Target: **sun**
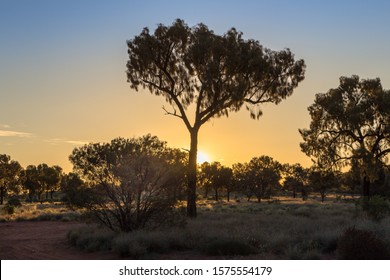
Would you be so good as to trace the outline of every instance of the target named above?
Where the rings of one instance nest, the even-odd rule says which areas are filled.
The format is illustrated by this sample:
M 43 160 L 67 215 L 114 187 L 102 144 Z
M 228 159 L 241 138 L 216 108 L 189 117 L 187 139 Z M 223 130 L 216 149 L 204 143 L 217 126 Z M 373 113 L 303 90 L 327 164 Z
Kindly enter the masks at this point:
M 197 156 L 197 163 L 200 164 L 204 163 L 205 162 L 210 162 L 210 157 L 205 153 L 201 151 L 198 151 Z

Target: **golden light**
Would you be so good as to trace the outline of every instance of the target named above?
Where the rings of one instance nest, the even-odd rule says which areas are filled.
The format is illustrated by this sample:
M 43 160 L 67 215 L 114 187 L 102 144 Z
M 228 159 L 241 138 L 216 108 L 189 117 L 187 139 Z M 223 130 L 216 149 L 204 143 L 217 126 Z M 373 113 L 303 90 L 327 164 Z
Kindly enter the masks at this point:
M 198 151 L 197 156 L 197 163 L 200 164 L 204 163 L 205 162 L 210 162 L 210 157 L 205 153 L 201 151 Z

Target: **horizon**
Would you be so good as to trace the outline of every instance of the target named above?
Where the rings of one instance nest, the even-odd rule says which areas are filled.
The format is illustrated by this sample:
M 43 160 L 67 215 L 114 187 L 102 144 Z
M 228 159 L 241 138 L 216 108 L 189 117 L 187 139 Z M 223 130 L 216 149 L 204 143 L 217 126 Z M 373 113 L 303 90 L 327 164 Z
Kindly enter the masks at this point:
M 242 32 L 245 39 L 257 39 L 265 47 L 274 50 L 290 49 L 297 59 L 304 59 L 307 66 L 305 79 L 294 91 L 293 95 L 277 105 L 269 104 L 261 106 L 264 115 L 258 120 L 252 120 L 245 109 L 225 117 L 212 119 L 200 129 L 198 149 L 212 161 L 218 161 L 227 166 L 240 162 L 248 162 L 251 158 L 266 155 L 282 163 L 299 163 L 306 167 L 311 165 L 310 158 L 300 151 L 299 143 L 303 141 L 298 132 L 298 128 L 308 128 L 311 120 L 307 109 L 314 101 L 315 94 L 325 92 L 338 86 L 340 76 L 358 75 L 363 79 L 380 77 L 384 89 L 390 89 L 390 71 L 387 64 L 390 60 L 390 19 L 386 13 L 390 7 L 390 3 L 386 1 L 357 2 L 353 1 L 329 1 L 325 3 L 277 1 L 270 3 L 266 1 L 214 1 L 210 4 L 206 1 L 171 1 L 168 5 L 162 1 L 137 1 L 126 3 L 106 3 L 99 1 L 65 1 L 55 2 L 42 0 L 38 2 L 16 1 L 1 3 L 0 24 L 2 32 L 2 43 L 0 47 L 0 153 L 9 155 L 24 167 L 44 163 L 61 166 L 66 173 L 73 170 L 68 158 L 74 148 L 90 142 L 108 142 L 117 137 L 129 138 L 142 136 L 149 133 L 168 143 L 169 148 L 188 148 L 190 140 L 187 129 L 177 118 L 166 116 L 162 107 L 167 104 L 163 98 L 152 95 L 147 90 L 133 91 L 126 79 L 127 46 L 125 40 L 131 40 L 147 26 L 153 32 L 159 22 L 169 26 L 176 18 L 182 18 L 190 27 L 202 22 L 217 34 L 222 34 L 232 27 Z

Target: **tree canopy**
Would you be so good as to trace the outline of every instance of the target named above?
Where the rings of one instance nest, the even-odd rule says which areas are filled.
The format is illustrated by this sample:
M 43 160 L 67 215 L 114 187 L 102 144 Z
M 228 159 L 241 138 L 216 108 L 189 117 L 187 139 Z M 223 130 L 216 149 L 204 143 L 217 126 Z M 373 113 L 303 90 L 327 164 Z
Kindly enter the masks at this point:
M 166 143 L 151 135 L 147 135 L 143 137 L 129 139 L 117 138 L 108 143 L 92 143 L 74 149 L 70 158 L 74 166 L 74 170 L 85 182 L 90 188 L 88 192 L 89 201 L 82 201 L 83 205 L 93 212 L 98 220 L 113 230 L 129 231 L 158 223 L 163 223 L 173 209 L 176 202 L 174 196 L 170 194 L 176 190 L 176 183 L 171 190 L 172 176 L 176 176 L 178 171 L 176 159 L 180 158 L 178 149 L 168 149 Z M 80 187 L 76 185 L 76 189 Z
M 337 168 L 354 165 L 358 166 L 363 178 L 364 192 L 365 197 L 369 195 L 369 182 L 375 178 L 378 170 L 383 167 L 390 152 L 390 91 L 383 89 L 379 78 L 362 80 L 357 76 L 341 77 L 339 86 L 324 93 L 318 93 L 315 98 L 314 104 L 308 108 L 311 118 L 310 129 L 299 129 L 304 141 L 301 145 L 301 149 L 321 167 L 333 167 Z
M 188 189 L 187 210 L 190 217 L 196 217 L 196 159 L 198 139 L 198 132 L 201 126 L 213 117 L 227 116 L 231 112 L 239 111 L 244 104 L 252 118 L 259 118 L 262 113 L 261 109 L 258 105 L 265 103 L 279 103 L 293 93 L 293 89 L 304 79 L 305 65 L 303 60 L 296 60 L 290 50 L 274 51 L 262 46 L 259 41 L 251 39 L 247 40 L 243 38 L 243 34 L 232 28 L 222 35 L 217 35 L 202 23 L 190 28 L 183 20 L 178 19 L 170 26 L 159 24 L 152 34 L 148 28 L 144 28 L 141 34 L 132 39 L 127 41 L 129 59 L 127 63 L 127 79 L 133 89 L 137 90 L 141 87 L 148 90 L 153 94 L 164 97 L 173 108 L 163 110 L 168 114 L 180 118 L 184 123 L 190 133 L 191 139 L 188 168 Z M 193 105 L 195 116 L 191 119 L 188 114 L 189 105 Z
M 12 160 L 11 161 L 11 157 L 5 154 L 1 154 L 0 157 L 0 204 L 2 205 L 3 204 L 3 200 L 6 195 L 8 191 L 15 190 L 18 185 L 19 185 L 20 181 L 20 177 L 22 169 L 21 165 L 16 161 Z

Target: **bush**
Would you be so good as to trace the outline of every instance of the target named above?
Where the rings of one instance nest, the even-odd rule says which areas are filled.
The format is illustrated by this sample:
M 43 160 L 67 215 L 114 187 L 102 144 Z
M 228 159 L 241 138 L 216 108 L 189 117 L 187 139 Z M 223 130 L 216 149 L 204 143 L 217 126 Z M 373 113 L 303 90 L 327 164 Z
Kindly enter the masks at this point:
M 337 250 L 336 249 L 338 259 L 353 260 L 377 260 L 381 259 L 385 260 L 390 258 L 389 250 L 385 243 L 374 234 L 373 232 L 365 230 L 360 230 L 353 227 L 345 230 L 342 235 L 338 238 Z
M 8 204 L 4 206 L 3 210 L 5 214 L 12 215 L 15 213 L 15 206 L 11 205 L 8 205 Z
M 356 206 L 358 211 L 363 211 L 372 219 L 376 221 L 380 221 L 381 220 L 390 214 L 390 206 L 388 202 L 384 197 L 378 196 L 372 196 L 368 202 L 363 201 L 364 197 L 357 202 Z
M 16 207 L 21 207 L 22 205 L 21 201 L 16 197 L 12 197 L 8 200 L 7 205 L 8 205 Z
M 128 234 L 122 234 L 120 235 L 114 239 L 112 246 L 113 251 L 117 253 L 122 257 L 130 257 L 136 259 L 140 259 L 144 257 L 147 253 L 147 249 L 146 246 L 135 240 Z
M 255 249 L 251 246 L 241 241 L 235 240 L 231 240 L 227 239 L 229 240 L 214 240 L 205 245 L 204 252 L 208 255 L 215 256 L 220 255 L 224 256 L 225 255 L 230 255 L 245 256 L 256 253 Z
M 112 241 L 114 237 L 114 233 L 110 231 L 100 229 L 91 227 L 83 227 L 78 229 L 69 231 L 67 237 L 69 242 L 73 245 L 79 248 L 88 252 L 101 251 L 106 251 L 111 249 L 112 245 Z

